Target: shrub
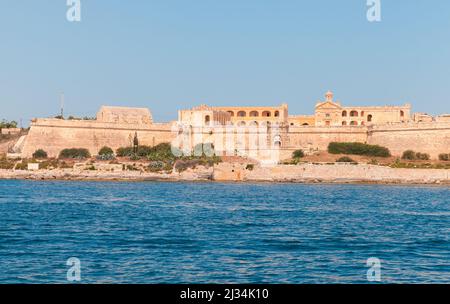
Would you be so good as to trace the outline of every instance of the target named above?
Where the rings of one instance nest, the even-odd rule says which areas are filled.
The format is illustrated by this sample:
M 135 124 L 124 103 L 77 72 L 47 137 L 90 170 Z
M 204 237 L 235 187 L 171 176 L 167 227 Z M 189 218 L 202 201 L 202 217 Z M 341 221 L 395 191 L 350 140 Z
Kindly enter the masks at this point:
M 51 160 L 47 160 L 40 163 L 40 169 L 50 170 L 58 168 L 59 162 L 58 164 L 58 160 L 54 159 L 49 159 Z
M 73 164 L 66 163 L 65 161 L 62 161 L 59 166 L 59 168 L 64 169 L 73 169 Z
M 416 158 L 416 153 L 414 151 L 410 150 L 407 150 L 403 152 L 402 159 L 407 160 L 415 160 Z
M 133 148 L 134 147 L 121 147 L 116 150 L 116 155 L 119 157 L 129 157 L 134 153 Z
M 106 146 L 102 147 L 98 153 L 98 155 L 104 156 L 105 155 L 114 155 L 114 153 L 112 149 L 109 147 Z
M 292 155 L 292 158 L 303 158 L 305 156 L 304 151 L 300 149 L 301 150 L 295 150 Z
M 141 158 L 137 153 L 133 153 L 129 156 L 130 160 L 137 161 L 141 159 Z
M 134 154 L 134 149 L 131 147 L 122 147 L 124 148 L 119 148 L 116 152 L 116 154 L 117 156 L 128 157 Z
M 142 145 L 143 146 L 138 146 L 137 152 L 136 154 L 141 157 L 147 157 L 151 152 L 152 148 L 148 146 Z
M 177 158 L 172 152 L 171 145 L 168 143 L 161 143 L 151 148 L 149 153 L 147 156 L 148 160 L 153 161 L 161 161 L 174 160 Z
M 450 154 L 447 154 L 443 153 L 439 155 L 439 160 L 444 161 L 449 161 L 450 159 Z
M 133 147 L 122 147 L 117 149 L 116 154 L 117 156 L 122 157 L 135 157 L 133 158 L 140 157 L 146 157 L 151 153 L 153 148 L 145 145 L 141 145 L 143 146 L 138 146 L 137 150 L 135 153 Z
M 116 159 L 115 158 L 113 150 L 109 147 L 105 146 L 101 148 L 97 156 L 96 157 L 97 160 L 102 160 L 104 161 Z
M 5 169 L 10 170 L 14 168 L 15 164 L 16 163 L 5 158 L 1 158 L 0 161 L 0 169 Z
M 300 160 L 299 158 L 293 158 L 289 160 L 282 161 L 281 164 L 286 165 L 297 165 L 302 162 Z
M 166 164 L 164 162 L 160 161 L 151 161 L 149 164 L 148 169 L 149 167 L 149 171 L 153 172 L 157 172 L 163 170 Z
M 374 165 L 378 165 L 379 164 L 378 160 L 374 159 L 371 159 L 369 163 L 369 164 Z
M 352 158 L 345 156 L 343 157 L 342 157 L 336 160 L 336 162 L 349 163 L 356 163 L 356 160 L 355 162 Z
M 199 165 L 201 164 L 199 160 L 178 160 L 177 162 L 176 160 L 174 167 L 176 171 L 181 172 L 182 172 L 188 169 L 188 168 L 192 168 L 195 169 L 197 165 Z
M 380 157 L 387 157 L 391 156 L 390 150 L 382 146 L 374 145 L 370 145 L 361 143 L 353 142 L 331 142 L 328 147 L 328 152 L 332 154 L 343 154 L 358 155 L 362 155 Z
M 42 149 L 39 149 L 37 150 L 32 154 L 33 158 L 38 159 L 46 159 L 48 157 L 47 152 Z
M 422 153 L 418 152 L 417 154 L 416 152 L 416 158 L 420 160 L 428 160 L 430 159 L 430 155 L 426 153 Z
M 59 157 L 60 158 L 75 159 L 79 159 L 90 158 L 91 156 L 88 150 L 83 148 L 72 148 L 70 149 L 65 149 L 60 152 Z
M 119 157 L 129 157 L 135 160 L 141 159 L 139 158 L 144 157 L 151 161 L 159 161 L 172 160 L 176 158 L 173 154 L 171 150 L 171 145 L 168 143 L 162 143 L 152 147 L 143 145 L 138 147 L 137 153 L 134 153 L 133 147 L 122 147 L 117 149 L 116 154 Z
M 24 160 L 22 160 L 22 162 L 16 164 L 15 169 L 16 170 L 28 170 L 28 161 Z
M 428 160 L 430 159 L 430 155 L 426 153 L 417 152 L 417 153 L 412 150 L 407 150 L 406 152 L 405 150 L 402 156 L 402 159 L 407 160 Z

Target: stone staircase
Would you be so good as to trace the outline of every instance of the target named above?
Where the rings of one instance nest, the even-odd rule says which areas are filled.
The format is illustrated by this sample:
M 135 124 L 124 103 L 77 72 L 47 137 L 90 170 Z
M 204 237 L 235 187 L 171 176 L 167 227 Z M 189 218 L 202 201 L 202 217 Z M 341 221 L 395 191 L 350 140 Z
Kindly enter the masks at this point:
M 24 146 L 26 137 L 28 135 L 22 135 L 13 146 L 11 146 L 8 150 L 7 157 L 10 158 L 20 158 L 21 156 L 22 150 Z

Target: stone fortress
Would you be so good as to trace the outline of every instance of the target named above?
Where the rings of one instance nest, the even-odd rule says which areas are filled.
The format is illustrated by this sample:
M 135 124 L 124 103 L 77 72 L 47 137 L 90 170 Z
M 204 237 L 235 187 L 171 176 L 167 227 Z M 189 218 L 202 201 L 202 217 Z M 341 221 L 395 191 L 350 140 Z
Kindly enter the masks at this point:
M 143 108 L 116 107 L 102 106 L 94 120 L 68 120 L 52 118 L 41 118 L 32 120 L 29 133 L 18 141 L 12 150 L 22 157 L 30 157 L 38 149 L 44 149 L 50 157 L 57 157 L 60 151 L 66 148 L 87 148 L 93 156 L 104 146 L 109 146 L 114 150 L 120 147 L 131 146 L 136 134 L 140 144 L 152 146 L 166 142 L 173 142 L 181 132 L 180 125 L 201 134 L 199 142 L 212 142 L 217 147 L 222 147 L 224 142 L 217 144 L 224 139 L 218 136 L 220 129 L 233 127 L 233 140 L 242 151 L 234 152 L 242 156 L 250 148 L 251 134 L 255 130 L 267 130 L 267 146 L 270 150 L 275 147 L 280 150 L 280 159 L 289 158 L 293 150 L 302 149 L 307 153 L 326 150 L 329 142 L 357 142 L 382 145 L 390 149 L 393 155 L 398 156 L 408 149 L 430 154 L 435 160 L 440 153 L 450 153 L 450 114 L 433 117 L 424 113 L 412 114 L 410 103 L 399 106 L 355 107 L 342 106 L 340 102 L 334 100 L 333 92 L 327 92 L 323 101 L 317 102 L 314 115 L 289 115 L 287 103 L 274 107 L 212 107 L 203 105 L 187 110 L 178 110 L 178 121 L 163 123 L 154 123 L 150 110 Z

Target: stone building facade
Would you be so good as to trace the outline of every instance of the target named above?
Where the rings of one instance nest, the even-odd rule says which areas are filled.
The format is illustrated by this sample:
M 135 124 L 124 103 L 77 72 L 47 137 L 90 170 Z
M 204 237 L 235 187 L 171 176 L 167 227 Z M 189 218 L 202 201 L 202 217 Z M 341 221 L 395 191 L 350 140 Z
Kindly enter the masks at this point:
M 343 107 L 340 102 L 334 101 L 332 92 L 327 92 L 325 96 L 325 101 L 319 101 L 315 107 L 315 126 L 355 126 L 362 125 L 394 123 L 407 122 L 411 120 L 411 104 L 406 104 L 402 106 L 388 106 L 366 107 Z
M 97 114 L 96 119 L 97 122 L 120 124 L 146 125 L 150 125 L 153 121 L 152 116 L 149 109 L 145 108 L 113 107 L 115 106 L 102 106 Z
M 187 117 L 191 117 L 191 122 L 196 125 L 202 125 L 206 121 L 214 120 L 213 116 L 218 117 L 219 113 L 223 112 L 227 113 L 231 116 L 216 122 L 223 124 L 230 123 L 234 125 L 244 126 L 266 124 L 277 124 L 282 126 L 358 126 L 408 122 L 412 120 L 411 109 L 411 105 L 407 104 L 400 106 L 375 106 L 369 107 L 357 106 L 342 106 L 340 102 L 333 100 L 333 93 L 329 91 L 325 95 L 325 100 L 317 102 L 314 115 L 289 115 L 287 104 L 283 104 L 277 107 L 211 107 L 204 105 L 188 110 L 179 111 L 179 121 L 187 122 Z M 202 117 L 203 123 L 199 118 Z M 205 111 L 211 111 L 207 114 Z
M 227 112 L 230 116 L 230 120 L 233 125 L 244 126 L 266 124 L 266 125 L 275 124 L 282 124 L 286 123 L 288 116 L 288 108 L 287 104 L 281 104 L 283 105 L 272 107 L 213 107 L 214 110 Z
M 214 125 L 224 125 L 231 124 L 231 116 L 229 112 L 218 110 L 216 108 L 210 107 L 206 105 L 201 105 L 190 110 L 178 110 L 178 122 L 188 125 L 197 126 L 203 126 L 208 127 Z

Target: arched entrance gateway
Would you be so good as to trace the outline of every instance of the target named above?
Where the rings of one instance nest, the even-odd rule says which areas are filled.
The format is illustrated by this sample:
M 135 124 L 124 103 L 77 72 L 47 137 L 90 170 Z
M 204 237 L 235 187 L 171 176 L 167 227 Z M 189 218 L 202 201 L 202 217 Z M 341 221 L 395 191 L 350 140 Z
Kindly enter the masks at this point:
M 279 135 L 275 135 L 274 138 L 273 143 L 274 141 L 274 146 L 277 147 L 281 147 L 282 145 L 281 136 Z

